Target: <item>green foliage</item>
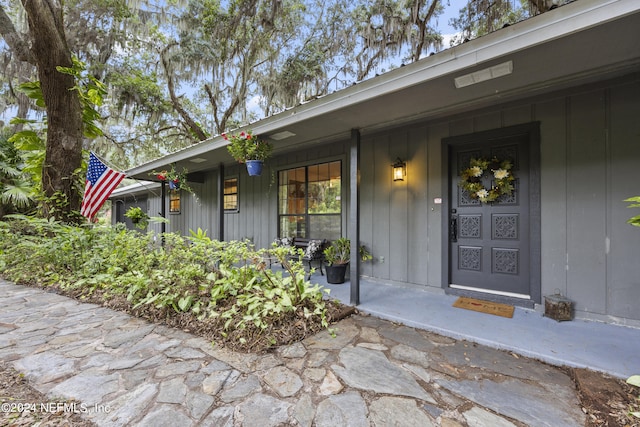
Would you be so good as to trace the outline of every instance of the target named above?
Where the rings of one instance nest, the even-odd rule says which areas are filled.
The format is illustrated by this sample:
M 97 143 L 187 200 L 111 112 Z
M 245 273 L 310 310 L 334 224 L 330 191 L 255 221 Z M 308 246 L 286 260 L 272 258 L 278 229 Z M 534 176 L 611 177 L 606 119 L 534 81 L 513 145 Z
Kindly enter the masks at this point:
M 45 144 L 45 135 L 44 124 L 36 121 L 15 118 L 11 120 L 11 124 L 23 126 L 22 130 L 13 134 L 8 140 L 15 148 L 18 152 L 21 158 L 22 172 L 26 174 L 28 178 L 33 185 L 32 193 L 32 197 L 36 197 L 41 191 L 42 187 L 41 183 L 42 175 L 42 169 L 46 153 Z
M 153 171 L 148 174 L 155 177 L 161 181 L 168 181 L 171 189 L 172 184 L 177 189 L 182 189 L 188 192 L 193 193 L 193 191 L 188 184 L 187 180 L 187 176 L 188 170 L 185 168 L 181 171 L 176 170 L 174 165 L 172 164 L 170 170 Z
M 164 246 L 159 247 L 153 233 L 142 234 L 122 227 L 65 225 L 53 219 L 35 219 L 14 214 L 9 221 L 0 222 L 0 268 L 3 276 L 12 281 L 60 288 L 84 297 L 99 294 L 106 298 L 119 297 L 128 301 L 133 311 L 151 308 L 158 313 L 189 313 L 202 321 L 218 322 L 221 333 L 229 338 L 245 336 L 242 332 L 250 328 L 250 336 L 261 337 L 271 343 L 273 327 L 287 317 L 314 321 L 328 328 L 323 292 L 318 285 L 312 286 L 308 281 L 301 261 L 289 261 L 293 252 L 289 249 L 255 250 L 248 241 L 221 242 L 210 239 L 201 228 L 187 239 L 172 233 L 163 234 Z M 265 260 L 267 256 L 276 258 L 284 268 L 268 269 Z
M 147 228 L 150 217 L 139 207 L 135 207 L 131 206 L 123 216 L 130 218 L 135 226 L 143 230 Z
M 640 207 L 640 196 L 636 196 L 623 200 L 626 202 L 632 203 L 628 206 L 629 208 Z M 632 225 L 640 227 L 640 215 L 636 215 L 628 220 L 627 222 Z
M 229 152 L 233 158 L 240 162 L 244 162 L 248 160 L 265 160 L 270 156 L 273 149 L 272 144 L 259 138 L 250 132 L 245 133 L 244 131 L 236 135 L 229 135 L 223 134 L 224 139 L 229 141 L 230 143 L 227 147 Z
M 630 377 L 625 381 L 629 384 L 638 387 L 640 387 L 640 375 L 634 375 Z M 637 418 L 640 418 L 640 411 L 630 411 L 629 415 L 633 416 Z M 640 400 L 640 396 L 638 396 L 638 400 Z
M 0 202 L 2 206 L 1 210 L 3 214 L 15 212 L 27 212 L 33 207 L 34 201 L 34 187 L 32 182 L 28 173 L 24 171 L 25 166 L 19 151 L 10 139 L 8 131 L 0 131 Z
M 75 204 L 83 190 L 84 182 L 84 172 L 79 168 L 71 173 L 65 172 L 64 180 L 68 180 L 73 184 L 68 188 L 59 191 L 52 182 L 43 183 L 42 178 L 44 163 L 48 149 L 45 143 L 48 126 L 46 117 L 40 121 L 29 120 L 22 118 L 14 118 L 10 123 L 23 126 L 21 130 L 8 139 L 22 154 L 24 165 L 22 171 L 30 176 L 33 185 L 30 192 L 28 183 L 23 181 L 18 186 L 14 185 L 6 195 L 4 200 L 26 204 L 34 200 L 40 202 L 41 210 L 48 215 L 56 215 L 70 222 L 78 222 L 83 218 L 74 211 L 80 206 L 71 206 L 70 200 Z M 86 138 L 95 138 L 103 134 L 98 124 L 102 119 L 97 109 L 102 105 L 103 99 L 107 93 L 106 87 L 96 78 L 86 71 L 85 64 L 74 56 L 72 67 L 56 67 L 58 72 L 72 76 L 76 82 L 73 90 L 77 92 L 82 108 L 83 132 Z M 37 106 L 44 108 L 45 104 L 40 81 L 21 83 L 18 89 L 32 99 Z
M 108 82 L 112 90 L 113 96 L 114 108 L 120 113 L 126 116 L 130 113 L 133 120 L 138 115 L 143 115 L 153 117 L 168 113 L 171 108 L 170 103 L 166 100 L 160 84 L 161 80 L 157 73 L 137 68 L 129 62 L 125 62 L 122 66 L 121 72 L 110 74 Z M 129 108 L 132 104 L 136 104 L 136 108 Z
M 346 264 L 350 262 L 350 239 L 342 237 L 335 240 L 323 251 L 325 257 L 325 261 L 330 265 L 339 264 Z M 362 261 L 372 260 L 372 256 L 365 246 L 361 245 L 359 248 L 359 254 Z
M 20 84 L 19 89 L 22 92 L 29 98 L 32 99 L 37 106 L 44 109 L 46 107 L 41 87 L 39 81 L 35 81 L 31 82 L 27 82 Z
M 84 125 L 84 135 L 88 138 L 95 138 L 104 134 L 96 123 L 102 119 L 96 108 L 102 106 L 103 100 L 107 93 L 106 86 L 91 74 L 87 72 L 86 65 L 76 57 L 72 57 L 73 67 L 65 67 L 57 66 L 59 72 L 73 76 L 76 82 L 76 86 L 72 89 L 77 91 L 82 107 L 82 117 Z
M 325 260 L 329 265 L 340 264 L 347 264 L 350 260 L 350 240 L 342 237 L 338 239 L 333 241 L 328 247 L 324 249 L 324 254 Z
M 457 44 L 462 43 L 464 39 L 472 39 L 492 32 L 508 24 L 513 24 L 537 13 L 532 11 L 529 4 L 529 0 L 521 0 L 517 3 L 510 0 L 497 0 L 492 2 L 482 1 L 469 1 L 466 6 L 460 9 L 458 18 L 451 19 L 451 25 L 459 31 L 451 44 Z

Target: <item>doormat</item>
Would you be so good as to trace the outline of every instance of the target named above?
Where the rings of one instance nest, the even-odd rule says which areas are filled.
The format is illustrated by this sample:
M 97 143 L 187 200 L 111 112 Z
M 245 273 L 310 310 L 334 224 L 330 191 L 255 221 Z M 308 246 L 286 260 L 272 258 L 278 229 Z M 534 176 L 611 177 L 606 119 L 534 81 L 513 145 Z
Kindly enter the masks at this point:
M 509 318 L 513 318 L 514 306 L 481 300 L 465 297 L 460 297 L 454 302 L 453 306 L 459 308 L 490 314 Z

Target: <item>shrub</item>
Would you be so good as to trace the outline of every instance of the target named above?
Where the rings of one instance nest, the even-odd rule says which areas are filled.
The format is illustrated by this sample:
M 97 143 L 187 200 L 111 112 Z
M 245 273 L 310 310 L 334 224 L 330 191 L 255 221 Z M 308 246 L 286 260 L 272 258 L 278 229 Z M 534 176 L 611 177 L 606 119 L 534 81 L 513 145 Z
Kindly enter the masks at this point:
M 234 336 L 242 343 L 246 342 L 246 329 L 251 329 L 251 335 L 265 338 L 273 326 L 293 316 L 328 327 L 323 291 L 306 280 L 302 261 L 288 261 L 293 253 L 289 248 L 272 249 L 268 255 L 266 250 L 257 250 L 248 242 L 221 242 L 209 239 L 203 231 L 192 232 L 189 239 L 170 232 L 158 237 L 152 233 L 142 234 L 122 227 L 96 226 L 74 227 L 51 220 L 32 219 L 18 216 L 0 224 L 0 270 L 7 279 L 15 282 L 57 288 L 84 299 L 97 294 L 106 299 L 117 297 L 128 302 L 133 312 L 154 311 L 154 318 L 187 314 L 203 321 L 221 323 L 221 337 Z M 276 257 L 284 268 L 272 270 L 266 267 L 266 255 Z M 279 341 L 269 336 L 270 341 Z

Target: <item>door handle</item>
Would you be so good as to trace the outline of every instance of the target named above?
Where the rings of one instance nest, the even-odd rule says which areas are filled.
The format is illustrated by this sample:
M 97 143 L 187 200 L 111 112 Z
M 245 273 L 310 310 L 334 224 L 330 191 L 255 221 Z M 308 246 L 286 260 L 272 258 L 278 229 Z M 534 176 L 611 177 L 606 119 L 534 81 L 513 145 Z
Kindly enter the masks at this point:
M 451 242 L 457 242 L 457 215 L 452 215 L 450 220 L 449 223 L 449 237 Z

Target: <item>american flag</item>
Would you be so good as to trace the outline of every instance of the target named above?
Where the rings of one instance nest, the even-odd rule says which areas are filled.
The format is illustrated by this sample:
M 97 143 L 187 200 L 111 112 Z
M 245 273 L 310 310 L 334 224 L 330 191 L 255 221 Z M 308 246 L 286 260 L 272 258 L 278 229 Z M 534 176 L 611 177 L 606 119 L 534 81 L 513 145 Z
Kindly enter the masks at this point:
M 125 177 L 124 173 L 115 171 L 105 165 L 91 152 L 90 157 L 86 180 L 84 195 L 81 208 L 81 214 L 90 219 L 94 217 L 112 192 Z

